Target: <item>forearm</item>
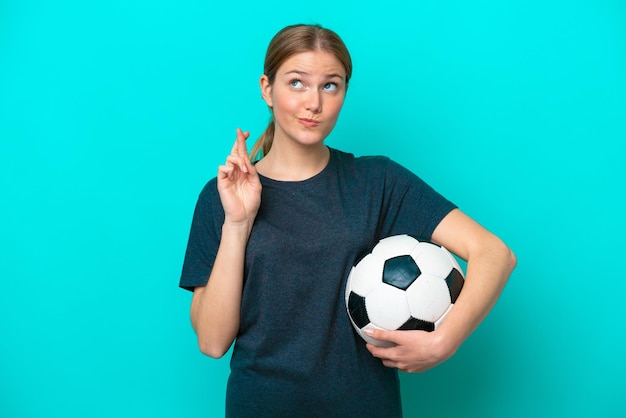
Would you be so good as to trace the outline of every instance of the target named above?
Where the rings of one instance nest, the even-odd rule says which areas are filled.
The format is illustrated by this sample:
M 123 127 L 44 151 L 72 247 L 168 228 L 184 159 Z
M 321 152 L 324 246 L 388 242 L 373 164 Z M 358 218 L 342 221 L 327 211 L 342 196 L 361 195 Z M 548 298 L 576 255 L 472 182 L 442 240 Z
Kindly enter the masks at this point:
M 450 357 L 478 326 L 494 306 L 516 264 L 516 258 L 510 249 L 496 237 L 492 235 L 479 246 L 469 253 L 465 283 L 462 291 L 454 306 L 438 330 L 442 345 L 442 350 Z
M 236 337 L 239 326 L 245 252 L 250 228 L 244 225 L 236 226 L 225 224 L 222 229 L 222 237 L 213 268 L 206 286 L 196 288 L 193 296 L 191 308 L 191 321 L 197 336 L 200 349 L 206 355 L 217 358 L 225 354 Z

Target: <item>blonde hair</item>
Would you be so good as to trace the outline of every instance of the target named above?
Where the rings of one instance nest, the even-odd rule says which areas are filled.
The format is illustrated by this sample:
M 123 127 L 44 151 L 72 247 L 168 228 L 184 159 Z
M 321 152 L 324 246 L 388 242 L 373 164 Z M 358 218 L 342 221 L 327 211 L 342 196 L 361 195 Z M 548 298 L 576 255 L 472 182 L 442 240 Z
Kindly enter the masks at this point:
M 304 52 L 320 50 L 332 53 L 342 64 L 346 72 L 346 90 L 352 73 L 352 61 L 348 50 L 341 38 L 333 31 L 318 25 L 297 24 L 285 27 L 276 34 L 270 42 L 265 56 L 264 73 L 268 78 L 270 85 L 274 83 L 277 71 L 284 61 L 296 54 Z M 250 154 L 251 160 L 260 159 L 268 153 L 272 145 L 275 131 L 273 113 L 267 127 L 255 143 Z

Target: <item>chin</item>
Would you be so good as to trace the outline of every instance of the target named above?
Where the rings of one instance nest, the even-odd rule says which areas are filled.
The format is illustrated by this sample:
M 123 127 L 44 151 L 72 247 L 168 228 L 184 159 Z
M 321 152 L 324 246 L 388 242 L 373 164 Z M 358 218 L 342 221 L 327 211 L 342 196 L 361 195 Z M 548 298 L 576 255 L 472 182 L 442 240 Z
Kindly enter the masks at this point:
M 310 138 L 304 139 L 298 142 L 303 145 L 310 146 L 315 146 L 323 144 L 326 137 L 326 136 L 322 137 L 318 137 L 314 139 Z
M 306 133 L 300 133 L 291 137 L 298 143 L 304 145 L 313 146 L 318 144 L 323 143 L 328 134 L 324 134 L 308 132 Z
M 314 128 L 304 128 L 298 125 L 291 125 L 289 130 L 284 130 L 280 129 L 281 133 L 280 136 L 284 136 L 286 140 L 292 141 L 303 146 L 314 146 L 323 143 L 332 130 L 333 129 L 328 129 L 328 126 L 321 125 Z

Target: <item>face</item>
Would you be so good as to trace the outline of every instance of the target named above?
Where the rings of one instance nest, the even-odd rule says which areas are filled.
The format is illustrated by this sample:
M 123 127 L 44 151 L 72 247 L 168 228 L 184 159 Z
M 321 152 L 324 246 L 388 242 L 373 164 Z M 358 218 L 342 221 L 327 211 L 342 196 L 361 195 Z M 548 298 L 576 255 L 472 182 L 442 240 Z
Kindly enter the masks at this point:
M 265 75 L 261 77 L 261 84 L 262 96 L 268 105 L 272 108 L 275 124 L 274 146 L 282 141 L 292 141 L 301 145 L 322 145 L 324 140 L 333 129 L 338 118 L 346 94 L 345 70 L 342 64 L 333 54 L 319 50 L 295 54 L 284 61 L 278 70 L 273 85 Z

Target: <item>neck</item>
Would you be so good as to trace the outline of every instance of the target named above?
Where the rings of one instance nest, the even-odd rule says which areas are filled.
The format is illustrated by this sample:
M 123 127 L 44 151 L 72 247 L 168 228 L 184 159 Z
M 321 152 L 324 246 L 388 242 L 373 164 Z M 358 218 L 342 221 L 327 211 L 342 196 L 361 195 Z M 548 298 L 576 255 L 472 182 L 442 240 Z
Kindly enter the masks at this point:
M 329 149 L 322 143 L 311 146 L 301 146 L 289 147 L 283 146 L 279 143 L 274 143 L 268 154 L 261 159 L 256 165 L 258 172 L 262 175 L 266 177 L 281 181 L 301 181 L 312 177 L 321 172 L 327 165 L 330 155 Z

